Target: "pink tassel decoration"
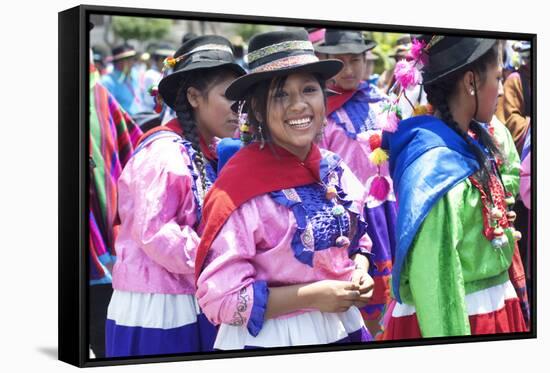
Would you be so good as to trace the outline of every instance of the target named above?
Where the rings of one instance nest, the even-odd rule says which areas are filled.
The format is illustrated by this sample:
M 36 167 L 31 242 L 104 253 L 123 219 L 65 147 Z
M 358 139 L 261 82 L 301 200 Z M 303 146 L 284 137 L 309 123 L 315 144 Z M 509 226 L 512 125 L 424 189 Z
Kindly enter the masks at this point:
M 385 201 L 389 193 L 390 189 L 390 185 L 388 181 L 385 177 L 378 175 L 374 176 L 370 186 L 369 195 L 380 201 Z
M 392 109 L 383 112 L 377 116 L 377 125 L 381 130 L 394 133 L 397 130 L 399 119 L 397 115 Z
M 423 50 L 426 46 L 426 45 L 425 41 L 420 41 L 416 39 L 413 39 L 411 48 L 407 55 L 407 59 L 414 60 L 412 61 L 417 61 L 417 60 L 423 65 L 425 65 L 426 59 L 427 59 L 425 55 L 423 55 Z
M 417 85 L 421 80 L 421 74 L 419 70 L 414 66 L 414 62 L 407 61 L 405 60 L 401 60 L 395 65 L 394 74 L 396 81 L 400 83 L 401 87 L 406 90 L 409 87 Z

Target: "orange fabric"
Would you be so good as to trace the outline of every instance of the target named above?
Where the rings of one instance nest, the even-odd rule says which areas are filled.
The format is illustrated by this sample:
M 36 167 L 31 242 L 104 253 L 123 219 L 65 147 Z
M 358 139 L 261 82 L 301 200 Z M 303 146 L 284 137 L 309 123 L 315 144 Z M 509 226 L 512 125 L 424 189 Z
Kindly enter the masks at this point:
M 374 305 L 379 304 L 387 304 L 391 298 L 390 291 L 390 282 L 391 276 L 389 273 L 388 275 L 374 276 L 373 278 L 374 282 L 374 286 L 373 295 L 369 303 Z
M 504 84 L 504 90 L 502 106 L 504 115 L 503 122 L 509 130 L 518 149 L 521 153 L 519 146 L 529 125 L 530 121 L 525 115 L 524 101 L 522 85 L 521 79 L 519 73 L 512 73 L 506 80 Z

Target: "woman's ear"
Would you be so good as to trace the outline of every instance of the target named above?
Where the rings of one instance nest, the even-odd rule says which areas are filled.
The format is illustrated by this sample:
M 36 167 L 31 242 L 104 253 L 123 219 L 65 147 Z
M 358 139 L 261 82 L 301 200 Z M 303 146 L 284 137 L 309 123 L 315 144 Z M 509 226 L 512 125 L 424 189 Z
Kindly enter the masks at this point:
M 201 96 L 201 95 L 200 91 L 193 87 L 189 87 L 187 90 L 187 98 L 191 106 L 195 109 L 199 106 L 200 102 L 199 100 Z
M 475 77 L 475 75 L 473 71 L 467 71 L 464 75 L 462 79 L 462 85 L 464 92 L 468 95 L 474 96 L 475 94 L 475 89 L 476 89 L 474 81 Z
M 257 108 L 258 103 L 256 99 L 254 98 L 252 98 L 250 108 L 250 110 L 252 110 L 254 114 L 254 116 L 258 122 L 263 123 L 264 121 L 261 114 Z

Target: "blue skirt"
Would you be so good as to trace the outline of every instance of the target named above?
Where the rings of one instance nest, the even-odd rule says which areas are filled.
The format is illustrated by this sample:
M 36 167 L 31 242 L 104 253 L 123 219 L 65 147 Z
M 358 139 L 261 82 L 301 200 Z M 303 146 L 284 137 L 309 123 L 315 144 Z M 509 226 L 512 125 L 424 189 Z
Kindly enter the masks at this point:
M 212 351 L 217 330 L 199 310 L 196 299 L 191 295 L 156 294 L 127 292 L 115 290 L 109 305 L 106 326 L 106 357 L 121 357 L 168 354 L 192 353 Z

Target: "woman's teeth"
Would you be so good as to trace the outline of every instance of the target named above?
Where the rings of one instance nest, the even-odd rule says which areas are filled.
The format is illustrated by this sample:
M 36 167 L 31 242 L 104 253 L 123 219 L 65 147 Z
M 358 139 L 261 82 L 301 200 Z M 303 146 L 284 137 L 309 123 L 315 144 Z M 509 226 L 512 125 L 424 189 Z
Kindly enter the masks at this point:
M 288 120 L 287 123 L 290 127 L 298 129 L 306 128 L 310 126 L 312 119 L 311 117 L 307 117 L 309 118 L 305 118 L 293 120 Z

